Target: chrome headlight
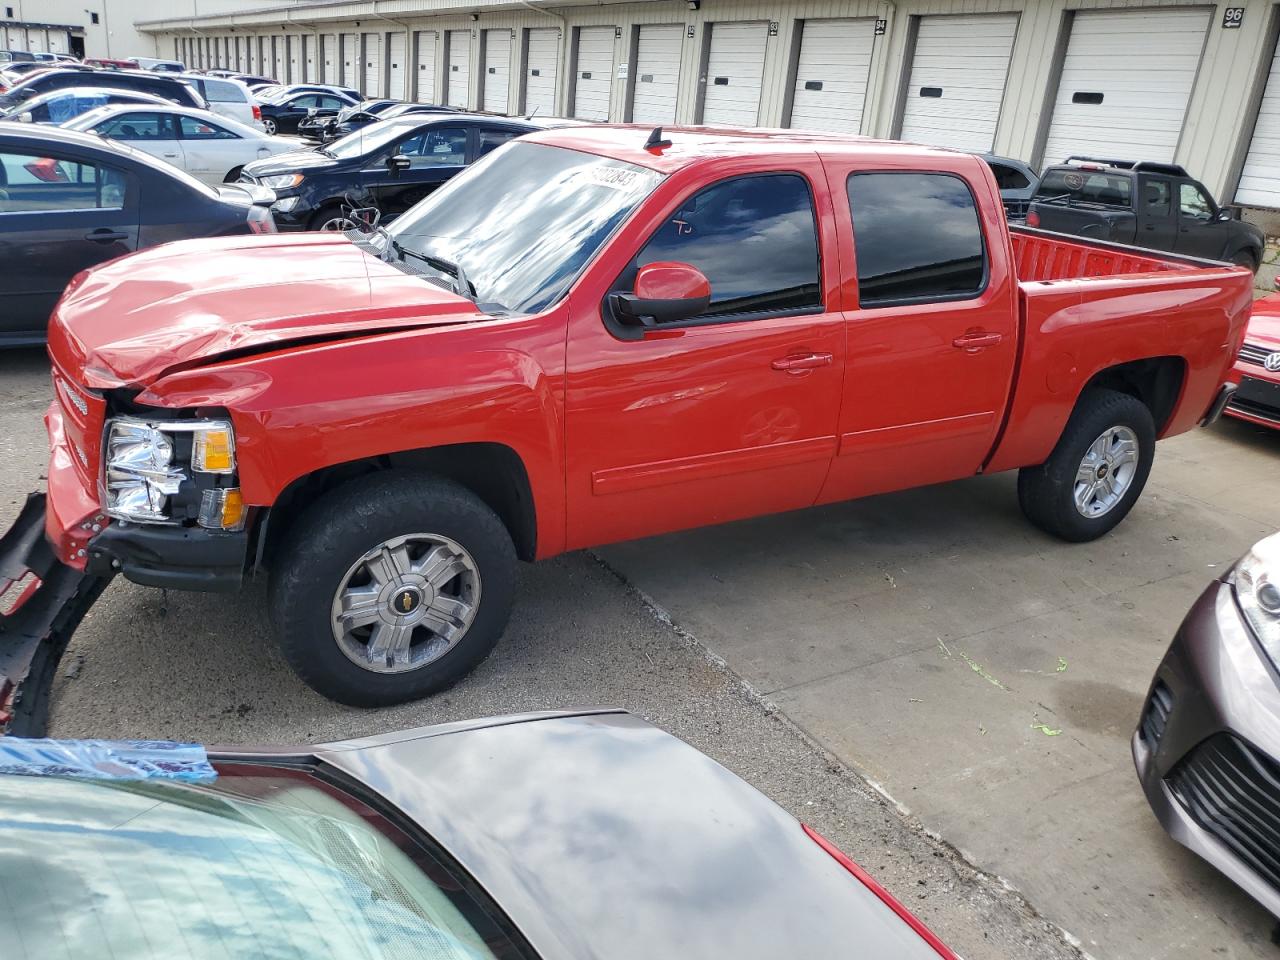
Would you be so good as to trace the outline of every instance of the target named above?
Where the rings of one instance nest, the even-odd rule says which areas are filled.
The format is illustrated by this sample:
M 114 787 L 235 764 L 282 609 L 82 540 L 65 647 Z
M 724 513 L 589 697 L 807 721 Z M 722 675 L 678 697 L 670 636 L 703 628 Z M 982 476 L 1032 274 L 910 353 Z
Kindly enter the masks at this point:
M 1241 611 L 1273 663 L 1280 667 L 1280 534 L 1275 534 L 1257 543 L 1236 566 L 1234 573 L 1235 592 Z
M 103 510 L 111 517 L 122 520 L 155 523 L 178 523 L 185 517 L 173 513 L 171 499 L 181 493 L 183 484 L 192 480 L 192 474 L 230 475 L 235 471 L 234 435 L 230 422 L 219 420 L 152 421 L 129 417 L 109 419 L 105 430 L 103 485 Z

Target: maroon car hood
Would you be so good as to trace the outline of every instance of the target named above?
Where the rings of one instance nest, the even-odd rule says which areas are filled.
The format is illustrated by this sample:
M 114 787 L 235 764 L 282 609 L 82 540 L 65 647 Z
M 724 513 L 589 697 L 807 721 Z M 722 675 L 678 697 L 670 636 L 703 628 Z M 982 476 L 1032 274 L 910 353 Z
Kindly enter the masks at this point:
M 76 276 L 52 316 L 49 333 L 50 352 L 67 373 L 94 390 L 149 384 L 166 372 L 199 364 L 233 352 L 270 349 L 292 343 L 483 319 L 470 301 L 422 279 L 407 274 L 360 249 L 340 234 L 308 233 L 182 241 L 138 252 Z

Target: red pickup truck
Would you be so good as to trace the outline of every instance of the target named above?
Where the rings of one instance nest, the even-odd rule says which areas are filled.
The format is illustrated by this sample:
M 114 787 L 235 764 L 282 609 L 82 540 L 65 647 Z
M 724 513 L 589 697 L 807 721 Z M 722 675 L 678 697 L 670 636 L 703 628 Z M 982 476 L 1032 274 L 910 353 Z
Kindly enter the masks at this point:
M 1228 373 L 1250 311 L 1252 275 L 1241 268 L 1008 228 L 993 175 L 980 157 L 912 145 L 797 134 L 595 126 L 542 132 L 505 145 L 385 229 L 362 238 L 319 233 L 171 243 L 78 275 L 57 307 L 48 333 L 56 398 L 46 417 L 52 449 L 46 504 L 35 500 L 0 551 L 0 574 L 27 564 L 28 635 L 58 636 L 114 572 L 144 585 L 234 591 L 249 574 L 268 573 L 272 626 L 291 665 L 315 690 L 345 703 L 378 706 L 421 696 L 453 683 L 488 655 L 510 616 L 517 560 L 1018 467 L 1020 507 L 1041 529 L 1074 542 L 1102 536 L 1129 511 L 1148 477 L 1156 441 L 1216 417 L 1229 397 Z M 35 622 L 39 611 L 60 611 L 60 626 Z M 52 580 L 44 605 L 35 579 Z

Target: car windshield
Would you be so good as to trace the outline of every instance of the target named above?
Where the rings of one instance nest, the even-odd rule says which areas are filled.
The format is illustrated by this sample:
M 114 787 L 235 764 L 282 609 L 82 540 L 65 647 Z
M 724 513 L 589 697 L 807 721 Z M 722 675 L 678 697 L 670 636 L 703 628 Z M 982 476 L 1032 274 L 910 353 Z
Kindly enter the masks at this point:
M 305 772 L 258 766 L 227 769 L 211 784 L 98 781 L 0 775 L 0 926 L 12 956 L 225 958 L 232 957 L 346 957 L 379 960 L 479 960 L 510 955 L 512 941 L 439 859 L 357 797 L 334 789 Z
M 389 236 L 404 252 L 462 268 L 482 308 L 521 314 L 540 312 L 558 301 L 607 239 L 663 179 L 657 172 L 610 158 L 547 145 L 515 142 L 500 147 L 407 212 L 388 229 Z
M 1093 204 L 1128 208 L 1131 204 L 1131 176 L 1110 174 L 1073 168 L 1060 168 L 1047 171 L 1037 189 L 1034 200 L 1059 200 L 1065 202 Z

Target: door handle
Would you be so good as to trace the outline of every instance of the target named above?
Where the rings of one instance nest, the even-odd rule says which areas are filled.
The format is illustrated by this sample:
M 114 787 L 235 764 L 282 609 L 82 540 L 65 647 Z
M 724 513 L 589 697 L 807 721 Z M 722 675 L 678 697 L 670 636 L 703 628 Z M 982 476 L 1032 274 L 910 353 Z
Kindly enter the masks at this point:
M 793 373 L 801 373 L 818 367 L 831 365 L 833 361 L 832 353 L 810 353 L 808 354 L 797 354 L 773 360 L 770 366 L 776 370 Z
M 1003 337 L 1000 333 L 977 330 L 972 330 L 953 340 L 953 347 L 971 352 L 976 352 L 986 347 L 997 345 L 1002 342 Z
M 84 239 L 94 242 L 102 243 L 126 240 L 129 238 L 129 234 L 124 232 L 111 230 L 107 228 L 101 228 L 85 234 Z
M 176 159 L 178 155 L 173 153 L 166 153 L 161 156 L 167 159 Z

